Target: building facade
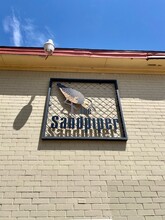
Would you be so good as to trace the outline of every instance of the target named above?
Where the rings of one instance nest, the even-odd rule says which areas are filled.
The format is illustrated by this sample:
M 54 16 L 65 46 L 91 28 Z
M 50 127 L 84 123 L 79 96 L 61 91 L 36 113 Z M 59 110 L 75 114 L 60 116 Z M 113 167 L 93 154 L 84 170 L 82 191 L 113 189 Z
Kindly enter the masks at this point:
M 165 220 L 165 74 L 165 67 L 164 52 L 138 51 L 81 50 L 77 49 L 56 49 L 53 55 L 45 59 L 43 48 L 32 48 L 0 47 L 0 157 L 0 219 L 7 220 L 19 220 L 90 219 L 137 220 Z M 50 78 L 56 79 L 97 80 L 117 80 L 124 123 L 128 137 L 124 140 L 94 139 L 65 138 L 49 140 L 42 140 L 43 123 Z M 99 89 L 92 87 L 93 94 L 100 100 Z M 84 90 L 88 91 L 88 87 Z

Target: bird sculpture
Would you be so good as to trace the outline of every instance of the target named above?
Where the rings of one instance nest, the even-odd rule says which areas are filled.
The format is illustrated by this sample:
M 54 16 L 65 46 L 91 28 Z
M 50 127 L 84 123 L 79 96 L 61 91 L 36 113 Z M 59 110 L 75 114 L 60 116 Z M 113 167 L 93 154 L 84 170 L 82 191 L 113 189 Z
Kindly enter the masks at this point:
M 74 109 L 76 109 L 76 106 L 75 108 L 74 104 L 78 105 L 82 105 L 83 107 L 91 110 L 92 109 L 96 110 L 95 109 L 93 106 L 92 101 L 89 99 L 84 97 L 84 95 L 80 92 L 72 88 L 64 86 L 63 84 L 59 83 L 57 83 L 57 86 L 66 99 L 64 102 L 66 104 L 70 105 L 71 107 L 71 114 L 74 114 Z

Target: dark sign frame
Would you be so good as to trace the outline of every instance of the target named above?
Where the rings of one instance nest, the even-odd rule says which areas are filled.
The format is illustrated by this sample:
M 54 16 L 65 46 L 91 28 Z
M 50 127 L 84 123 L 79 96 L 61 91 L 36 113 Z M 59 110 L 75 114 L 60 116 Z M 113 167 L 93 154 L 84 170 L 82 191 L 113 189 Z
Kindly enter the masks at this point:
M 74 79 L 68 78 L 70 79 L 62 78 L 50 78 L 49 86 L 46 100 L 44 114 L 42 127 L 41 136 L 42 140 L 85 140 L 93 140 L 120 141 L 127 141 L 128 137 L 127 136 L 126 127 L 125 125 L 123 113 L 120 99 L 118 85 L 117 80 L 113 80 L 87 79 Z M 81 83 L 92 83 L 90 84 L 97 83 L 101 83 L 99 84 L 105 83 L 109 83 L 114 85 L 117 105 L 117 110 L 120 118 L 121 128 L 121 133 L 122 133 L 121 137 L 78 137 L 65 137 L 47 136 L 45 134 L 46 130 L 48 113 L 49 109 L 50 97 L 52 88 L 52 84 L 55 82 L 68 82 L 72 83 L 76 82 Z

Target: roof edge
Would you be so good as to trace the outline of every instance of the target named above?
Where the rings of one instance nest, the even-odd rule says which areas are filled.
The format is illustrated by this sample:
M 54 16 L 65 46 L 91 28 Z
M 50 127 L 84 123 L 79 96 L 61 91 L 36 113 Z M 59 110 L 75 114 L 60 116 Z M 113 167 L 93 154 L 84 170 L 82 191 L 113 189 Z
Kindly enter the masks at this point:
M 56 48 L 52 56 L 78 56 L 97 57 L 104 57 L 123 58 L 145 58 L 145 59 L 149 56 L 165 56 L 165 51 L 154 51 L 134 50 L 118 50 L 98 49 L 92 49 L 74 48 Z M 44 50 L 43 47 L 16 47 L 0 46 L 0 54 L 17 55 L 21 55 L 44 56 L 46 55 Z

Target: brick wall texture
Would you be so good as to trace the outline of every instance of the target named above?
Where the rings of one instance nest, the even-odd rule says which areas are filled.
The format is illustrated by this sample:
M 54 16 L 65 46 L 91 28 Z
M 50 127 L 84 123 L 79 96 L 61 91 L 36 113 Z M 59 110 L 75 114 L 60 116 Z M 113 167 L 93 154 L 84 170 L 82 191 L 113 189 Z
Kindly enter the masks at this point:
M 0 74 L 0 219 L 7 220 L 22 220 L 87 219 L 139 220 L 165 220 L 165 76 L 152 74 L 148 75 L 135 75 L 117 74 L 71 73 L 7 71 L 1 71 Z M 40 135 L 46 96 L 50 77 L 71 78 L 75 78 L 114 79 L 118 80 L 120 95 L 128 136 L 128 142 L 94 141 L 41 141 Z

